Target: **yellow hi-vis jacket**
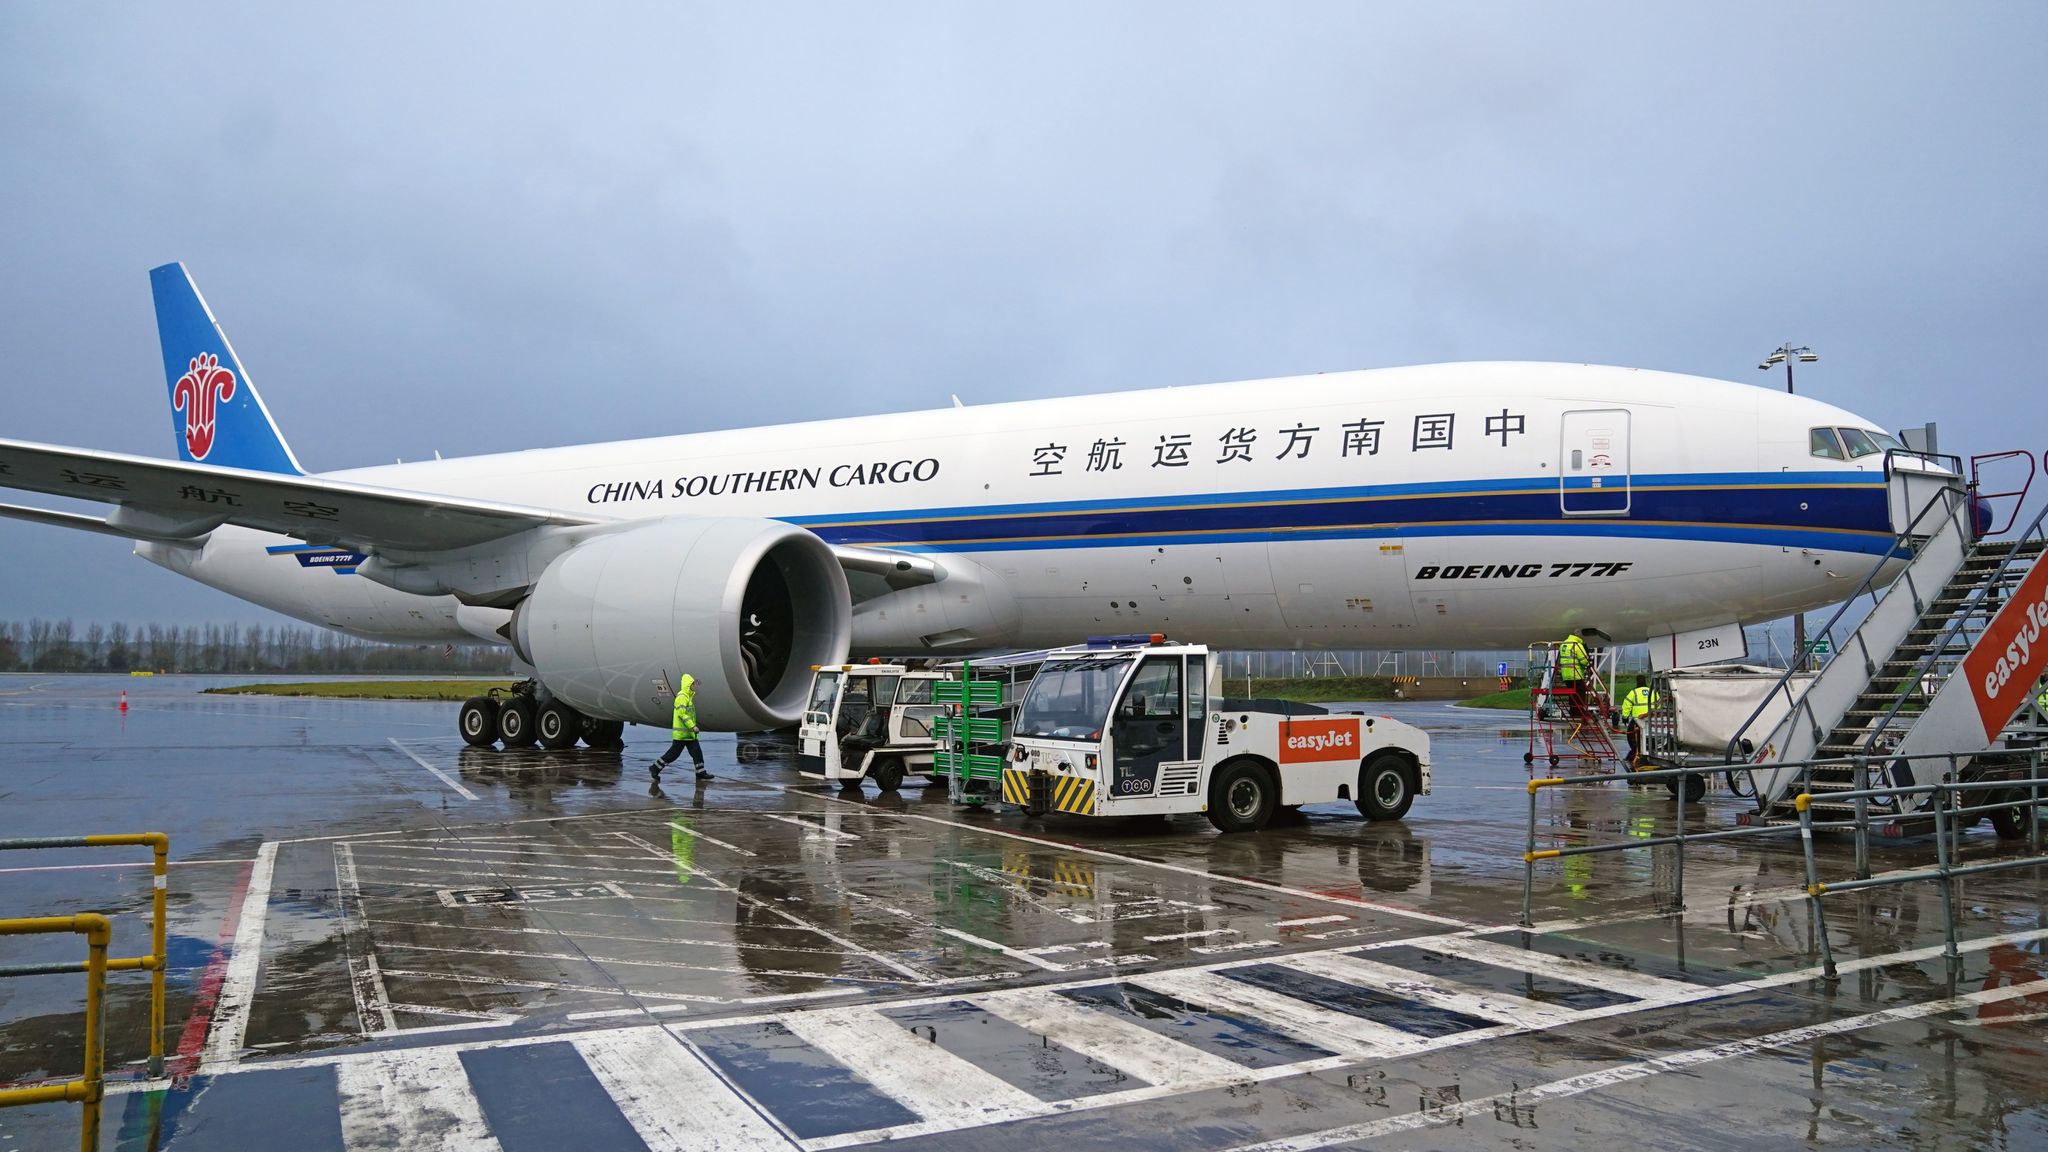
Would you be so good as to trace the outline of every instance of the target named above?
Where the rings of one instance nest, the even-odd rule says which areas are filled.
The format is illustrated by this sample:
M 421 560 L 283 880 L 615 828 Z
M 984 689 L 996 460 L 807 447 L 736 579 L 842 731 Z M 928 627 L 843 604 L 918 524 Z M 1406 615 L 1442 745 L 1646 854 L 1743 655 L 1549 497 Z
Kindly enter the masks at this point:
M 1564 681 L 1571 682 L 1583 679 L 1590 664 L 1589 654 L 1582 638 L 1575 632 L 1567 636 L 1558 649 L 1557 664 L 1559 678 Z
M 672 739 L 677 740 L 695 739 L 698 734 L 694 699 L 695 677 L 686 673 L 681 676 L 678 689 L 674 698 L 672 721 Z
M 1624 697 L 1620 707 L 1620 713 L 1625 721 L 1632 721 L 1646 716 L 1661 702 L 1658 696 L 1649 686 L 1640 686 L 1635 688 Z
M 2044 689 L 2036 699 L 2036 704 L 2041 713 L 2048 716 L 2048 689 Z

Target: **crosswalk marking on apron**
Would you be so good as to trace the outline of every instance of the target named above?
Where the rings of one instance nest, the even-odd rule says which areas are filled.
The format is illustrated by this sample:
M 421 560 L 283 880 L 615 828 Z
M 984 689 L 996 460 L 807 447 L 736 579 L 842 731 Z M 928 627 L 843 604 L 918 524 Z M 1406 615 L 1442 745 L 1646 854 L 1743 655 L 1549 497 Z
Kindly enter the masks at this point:
M 404 1148 L 408 1152 L 500 1152 L 500 1144 L 489 1131 L 455 1048 L 417 1048 L 379 1053 L 336 1065 L 343 1140 L 350 1152 Z
M 1424 1038 L 1362 1018 L 1336 1012 L 1207 972 L 1178 971 L 1137 976 L 1128 982 L 1221 1012 L 1244 1016 L 1271 1025 L 1338 1054 L 1362 1058 L 1404 1054 L 1424 1046 Z
M 1497 942 L 1470 938 L 1436 937 L 1423 944 L 1429 950 L 1526 972 L 1552 976 L 1573 982 L 1615 991 L 1647 1001 L 1697 997 L 1702 989 L 1696 985 L 1613 968 L 1587 961 L 1528 950 Z
M 1022 990 L 974 997 L 972 1003 L 1064 1046 L 1156 1086 L 1181 1090 L 1199 1084 L 1244 1079 L 1244 1069 L 1228 1060 L 1172 1040 L 1098 1010 L 1087 1008 L 1055 993 L 1036 990 Z
M 788 1152 L 795 1144 L 732 1090 L 679 1040 L 660 1027 L 603 1032 L 575 1038 L 574 1046 L 650 1150 L 690 1148 L 695 1152 Z
M 1050 1111 L 1050 1106 L 932 1043 L 919 1038 L 902 1025 L 867 1007 L 798 1011 L 782 1019 L 784 1026 L 923 1118 L 950 1127 L 982 1124 Z
M 1535 1029 L 1557 1026 L 1576 1018 L 1576 1012 L 1501 993 L 1472 989 L 1395 966 L 1378 963 L 1355 954 L 1313 953 L 1276 959 L 1280 966 L 1350 984 L 1376 989 L 1411 1000 L 1502 1023 Z

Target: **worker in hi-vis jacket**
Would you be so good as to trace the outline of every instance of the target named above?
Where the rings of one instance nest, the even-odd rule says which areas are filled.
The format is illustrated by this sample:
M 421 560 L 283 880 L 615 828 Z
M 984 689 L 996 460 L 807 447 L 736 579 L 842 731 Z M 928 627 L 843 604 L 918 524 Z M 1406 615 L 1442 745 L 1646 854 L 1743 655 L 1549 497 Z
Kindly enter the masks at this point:
M 651 776 L 658 782 L 663 770 L 687 750 L 695 765 L 697 781 L 706 781 L 714 778 L 704 767 L 704 758 L 699 744 L 695 700 L 695 677 L 685 672 L 680 678 L 673 703 L 671 745 L 650 767 Z

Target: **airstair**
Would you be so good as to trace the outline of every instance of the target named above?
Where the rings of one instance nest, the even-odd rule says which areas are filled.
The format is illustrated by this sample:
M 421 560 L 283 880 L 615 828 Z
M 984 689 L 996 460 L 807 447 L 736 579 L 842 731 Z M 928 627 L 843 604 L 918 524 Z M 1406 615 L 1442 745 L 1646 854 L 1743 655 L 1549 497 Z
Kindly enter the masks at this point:
M 1952 756 L 1957 780 L 1995 771 L 2000 757 L 1984 755 L 2013 735 L 2014 718 L 2031 713 L 2039 670 L 2009 677 L 1990 693 L 1983 664 L 1995 671 L 2003 651 L 1973 654 L 1988 634 L 2005 650 L 2016 623 L 2041 634 L 2048 612 L 2040 603 L 2048 572 L 2038 561 L 2044 552 L 2044 509 L 2025 529 L 2002 540 L 1978 537 L 1975 482 L 1966 490 L 1957 478 L 1936 488 L 1859 590 L 1819 633 L 1837 653 L 1800 694 L 1790 669 L 1770 696 L 1792 700 L 1790 710 L 1761 740 L 1751 732 L 1770 703 L 1762 704 L 1729 744 L 1728 759 L 1753 763 L 1759 809 L 1745 823 L 1797 823 L 1793 796 L 1810 792 L 1815 819 L 1852 820 L 1858 816 L 1855 803 L 1825 797 L 1862 788 L 1909 785 L 1948 761 L 1906 758 Z M 1866 595 L 1876 601 L 1852 630 L 1844 620 Z M 1905 831 L 1901 812 L 1865 813 L 1889 821 L 1888 832 Z M 1911 558 L 1886 587 L 1881 581 L 1906 555 Z

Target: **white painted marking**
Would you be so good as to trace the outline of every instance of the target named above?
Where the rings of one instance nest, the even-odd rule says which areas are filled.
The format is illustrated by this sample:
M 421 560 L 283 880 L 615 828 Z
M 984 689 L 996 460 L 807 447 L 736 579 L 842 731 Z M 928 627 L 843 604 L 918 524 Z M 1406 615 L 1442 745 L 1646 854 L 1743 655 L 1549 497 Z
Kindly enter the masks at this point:
M 0 874 L 30 873 L 87 870 L 151 868 L 153 864 L 149 861 L 122 862 L 29 866 L 0 868 Z M 226 864 L 248 864 L 253 862 L 253 858 L 224 858 L 199 860 L 167 861 L 169 867 Z
M 1108 1013 L 1091 1009 L 1055 993 L 1034 989 L 983 995 L 970 1002 L 1052 1041 L 1157 1086 L 1183 1091 L 1211 1082 L 1225 1083 L 1246 1080 L 1244 1067 L 1166 1037 Z
M 897 985 L 904 981 L 878 977 L 820 973 L 748 967 L 695 964 L 667 960 L 622 958 L 575 953 L 556 953 L 480 947 L 447 947 L 410 942 L 386 941 L 384 947 L 392 951 L 419 951 L 444 954 L 501 956 L 505 957 L 546 959 L 597 966 L 622 965 L 743 975 L 759 974 L 809 980 L 841 980 L 882 985 Z M 921 977 L 916 983 L 925 983 Z
M 353 1150 L 438 1150 L 442 1152 L 498 1152 L 499 1144 L 491 1134 L 455 1049 L 443 1047 L 377 1053 L 336 1068 L 341 1107 L 340 1121 L 345 1148 Z
M 564 1019 L 571 1021 L 610 1019 L 632 1016 L 669 1014 L 690 1011 L 690 1006 L 682 1004 L 648 1006 L 641 1008 L 590 1011 L 565 1014 Z M 835 988 L 802 993 L 776 994 L 738 998 L 723 1002 L 742 1004 L 756 1004 L 794 1002 L 816 999 L 834 998 L 862 994 L 863 989 Z
M 391 744 L 421 767 L 431 773 L 466 800 L 474 801 L 480 798 L 458 780 L 439 768 L 431 764 L 393 737 L 387 737 Z
M 941 926 L 938 931 L 985 949 L 991 950 L 1045 970 L 1058 972 L 1067 970 L 1067 966 L 1041 957 L 1030 952 L 1021 951 L 1002 944 L 979 937 L 958 929 Z
M 1452 1123 L 1490 1112 L 1499 1104 L 1530 1105 L 1787 1046 L 1803 1044 L 1822 1037 L 1923 1018 L 1965 1008 L 2048 991 L 2048 979 L 1987 990 L 1795 1028 L 1631 1064 L 1617 1066 L 1447 1106 L 1278 1140 L 1238 1146 L 1229 1152 L 1307 1152 Z
M 1406 999 L 1497 1022 L 1535 1030 L 1560 1025 L 1576 1019 L 1577 1013 L 1523 998 L 1438 980 L 1398 967 L 1381 964 L 1356 956 L 1332 953 L 1309 953 L 1274 959 L 1276 964 L 1317 976 L 1387 992 Z
M 1062 954 L 1079 950 L 1089 950 L 1113 947 L 1110 941 L 1092 941 L 1049 945 L 1023 950 L 1032 955 L 1043 956 Z
M 1272 926 L 1282 928 L 1344 922 L 1352 919 L 1346 915 L 1334 915 L 1306 917 L 1275 921 Z
M 737 899 L 777 917 L 792 925 L 813 933 L 851 952 L 864 957 L 922 984 L 932 983 L 937 979 L 933 974 L 921 971 L 882 953 L 861 946 L 774 905 L 745 893 L 699 868 L 691 866 L 686 870 L 718 889 L 732 893 Z M 640 846 L 654 858 L 668 860 L 669 856 L 656 847 L 629 833 L 619 833 L 622 838 Z
M 957 830 L 964 830 L 1170 872 L 1199 877 L 1217 883 L 1231 884 L 1284 894 L 1307 900 L 1364 908 L 1449 927 L 1498 931 L 1511 925 L 1486 926 L 1397 905 L 1315 891 L 1107 851 L 982 825 L 965 825 L 956 821 L 918 814 L 875 811 L 864 804 L 772 785 L 761 785 L 793 795 L 803 795 L 827 802 L 860 806 L 875 817 L 924 821 Z
M 827 835 L 846 840 L 861 840 L 861 836 L 794 817 L 770 813 L 760 813 L 764 818 L 801 827 L 809 832 Z
M 1555 956 L 1494 941 L 1462 938 L 1436 938 L 1416 945 L 1426 949 L 1526 972 L 1555 977 L 1570 982 L 1609 990 L 1647 1000 L 1658 1001 L 1692 996 L 1699 990 L 1696 985 L 1628 971 L 1577 959 Z
M 993 1123 L 1051 1111 L 1047 1104 L 913 1034 L 906 1027 L 867 1007 L 850 1007 L 792 1013 L 782 1021 L 790 1031 L 827 1054 L 924 1119 L 955 1127 Z
M 1219 945 L 1191 947 L 1190 951 L 1200 954 L 1218 954 L 1260 949 L 1280 946 L 1277 941 L 1262 939 L 1233 942 Z
M 698 830 L 672 821 L 667 827 L 699 840 L 706 842 L 743 856 L 755 857 L 758 853 L 710 836 Z
M 1365 1019 L 1323 1009 L 1315 1005 L 1208 972 L 1178 971 L 1140 975 L 1128 979 L 1130 983 L 1219 1011 L 1245 1016 L 1277 1027 L 1337 1054 L 1371 1057 L 1410 1053 L 1425 1045 L 1425 1038 Z
M 359 1023 L 364 1034 L 398 1031 L 376 959 L 364 912 L 352 846 L 344 843 L 333 846 L 338 898 L 341 906 L 343 947 Z M 357 956 L 357 943 L 361 948 L 361 955 Z
M 650 1149 L 689 1149 L 693 1152 L 759 1152 L 791 1149 L 796 1143 L 730 1088 L 686 1045 L 659 1027 L 576 1037 L 572 1043 L 630 1124 Z
M 277 844 L 268 841 L 258 848 L 241 909 L 221 990 L 214 1007 L 201 1063 L 228 1066 L 240 1060 L 259 972 L 270 888 L 273 881 Z
M 496 1025 L 513 1023 L 522 1019 L 517 1014 L 491 1011 L 481 1011 L 456 1007 L 393 1002 L 387 1005 L 391 1011 L 425 1015 L 451 1016 Z M 409 1029 L 406 1034 L 410 1037 L 417 1033 L 419 1029 Z
M 1240 935 L 1239 930 L 1227 928 L 1212 929 L 1171 934 L 1145 936 L 1144 940 L 1151 943 L 1204 938 L 1227 935 Z
M 724 1004 L 743 1002 L 715 996 L 641 990 L 617 986 L 593 986 L 562 982 L 395 968 L 380 969 L 384 975 L 398 979 L 436 981 L 544 991 L 565 991 L 637 999 L 687 1002 L 676 1006 L 680 1011 L 689 1004 Z M 627 1014 L 636 1014 L 635 1010 L 628 1010 Z M 848 988 L 848 993 L 860 991 Z M 407 1030 L 409 1035 L 418 1030 Z

